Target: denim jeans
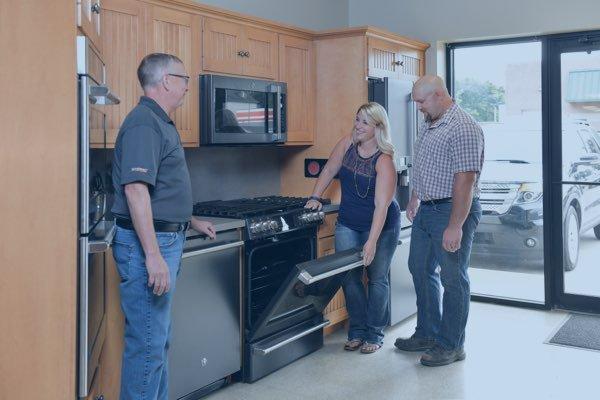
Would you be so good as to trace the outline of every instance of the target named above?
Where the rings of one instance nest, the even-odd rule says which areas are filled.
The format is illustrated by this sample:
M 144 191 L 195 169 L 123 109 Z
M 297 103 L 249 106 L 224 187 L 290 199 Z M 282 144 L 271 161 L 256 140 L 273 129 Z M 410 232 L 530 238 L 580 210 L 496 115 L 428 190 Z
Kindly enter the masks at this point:
M 389 303 L 389 272 L 391 260 L 398 243 L 400 226 L 382 230 L 378 240 L 374 259 L 366 269 L 368 280 L 368 288 L 366 289 L 362 280 L 363 268 L 355 268 L 348 273 L 343 283 L 343 287 L 347 310 L 349 315 L 349 323 L 348 340 L 359 339 L 375 344 L 383 344 L 383 330 L 389 321 L 390 308 Z M 369 231 L 363 232 L 356 231 L 338 223 L 335 232 L 335 244 L 336 252 L 356 247 L 362 247 L 368 239 Z
M 442 246 L 443 233 L 449 222 L 452 207 L 452 203 L 445 203 L 420 206 L 413 222 L 412 228 L 409 261 L 409 268 L 412 275 L 417 298 L 417 324 L 415 337 L 435 339 L 437 343 L 447 350 L 454 350 L 463 347 L 465 336 L 465 329 L 468 317 L 470 297 L 470 284 L 467 271 L 470 261 L 470 255 L 474 234 L 482 214 L 481 207 L 478 200 L 474 200 L 467 218 L 462 227 L 463 234 L 460 249 L 455 252 L 446 252 Z M 440 307 L 440 282 L 443 287 L 442 307 Z
M 160 251 L 170 271 L 170 291 L 160 296 L 154 295 L 152 287 L 148 287 L 148 274 L 146 269 L 144 252 L 135 231 L 117 227 L 113 247 L 113 253 L 121 279 L 120 289 L 121 305 L 125 318 L 124 350 L 122 364 L 120 400 L 168 400 L 168 375 L 167 354 L 170 332 L 170 309 L 180 264 L 185 236 L 184 232 L 160 232 L 156 234 Z

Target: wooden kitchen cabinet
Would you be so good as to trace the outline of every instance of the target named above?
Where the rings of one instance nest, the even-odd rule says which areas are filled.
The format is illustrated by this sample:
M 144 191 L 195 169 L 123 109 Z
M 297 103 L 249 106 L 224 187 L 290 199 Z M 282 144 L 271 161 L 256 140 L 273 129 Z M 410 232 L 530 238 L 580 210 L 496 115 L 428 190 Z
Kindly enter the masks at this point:
M 279 35 L 279 80 L 287 83 L 287 140 L 286 145 L 313 144 L 314 140 L 315 86 L 315 61 L 312 41 L 286 35 Z
M 263 29 L 255 28 L 219 19 L 205 18 L 203 29 L 203 45 L 202 62 L 203 70 L 212 72 L 247 76 L 270 79 L 276 79 L 278 71 L 278 33 Z
M 120 99 L 120 104 L 108 106 L 103 109 L 106 114 L 106 135 L 107 147 L 114 147 L 119 128 L 127 115 L 137 104 L 140 97 L 143 93 L 137 78 L 137 68 L 141 60 L 146 54 L 145 42 L 146 38 L 145 26 L 145 4 L 136 0 L 103 0 L 102 43 L 104 51 L 104 59 L 106 66 L 106 82 L 113 92 L 117 94 Z
M 199 143 L 199 82 L 198 78 L 199 74 L 201 23 L 201 16 L 160 6 L 152 5 L 147 8 L 146 21 L 147 53 L 161 52 L 175 55 L 181 59 L 190 78 L 187 93 L 183 104 L 175 112 L 173 120 L 179 132 L 184 147 L 197 147 Z
M 103 31 L 101 27 L 101 21 L 103 12 L 102 7 L 101 0 L 77 0 L 77 25 L 81 30 L 91 41 L 98 49 L 102 53 L 102 47 L 101 34 Z
M 417 80 L 424 72 L 424 50 L 414 49 L 400 43 L 369 37 L 368 40 L 368 75 L 373 77 Z

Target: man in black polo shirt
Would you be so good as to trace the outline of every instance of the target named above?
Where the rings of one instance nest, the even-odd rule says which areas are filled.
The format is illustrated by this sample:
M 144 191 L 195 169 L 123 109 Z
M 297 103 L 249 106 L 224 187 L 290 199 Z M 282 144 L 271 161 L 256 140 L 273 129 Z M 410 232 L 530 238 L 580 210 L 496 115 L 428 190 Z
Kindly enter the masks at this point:
M 189 78 L 180 59 L 172 55 L 157 53 L 146 56 L 139 65 L 137 74 L 145 95 L 125 119 L 117 137 L 113 167 L 113 183 L 115 191 L 115 200 L 112 210 L 116 217 L 117 229 L 114 241 L 113 252 L 121 279 L 121 304 L 125 317 L 125 347 L 123 356 L 120 399 L 168 399 L 167 376 L 167 353 L 170 325 L 170 306 L 181 259 L 187 225 L 211 238 L 215 237 L 214 227 L 208 222 L 192 218 L 192 204 L 191 183 L 179 135 L 170 116 L 183 102 Z

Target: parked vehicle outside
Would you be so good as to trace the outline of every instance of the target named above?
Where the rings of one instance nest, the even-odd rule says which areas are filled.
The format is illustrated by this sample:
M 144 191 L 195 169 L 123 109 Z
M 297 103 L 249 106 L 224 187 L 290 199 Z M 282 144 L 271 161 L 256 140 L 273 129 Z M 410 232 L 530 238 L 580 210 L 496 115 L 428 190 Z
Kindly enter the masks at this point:
M 471 263 L 473 267 L 543 271 L 543 194 L 540 132 L 505 132 L 486 135 L 486 158 L 481 177 L 481 200 L 483 215 L 474 239 Z M 600 182 L 600 134 L 583 121 L 575 121 L 568 124 L 563 133 L 563 181 L 574 183 L 564 186 L 562 207 L 563 223 L 563 236 L 564 270 L 569 271 L 576 267 L 579 254 L 580 235 L 593 228 L 596 238 L 600 240 L 600 186 L 586 185 L 592 182 Z

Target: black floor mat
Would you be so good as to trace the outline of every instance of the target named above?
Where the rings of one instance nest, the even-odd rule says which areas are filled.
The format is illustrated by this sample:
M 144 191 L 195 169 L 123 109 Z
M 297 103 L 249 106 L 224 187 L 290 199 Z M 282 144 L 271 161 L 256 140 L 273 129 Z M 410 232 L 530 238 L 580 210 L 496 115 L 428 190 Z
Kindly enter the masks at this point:
M 565 323 L 560 328 L 548 342 L 552 344 L 575 347 L 600 351 L 600 316 L 578 315 L 571 315 Z

